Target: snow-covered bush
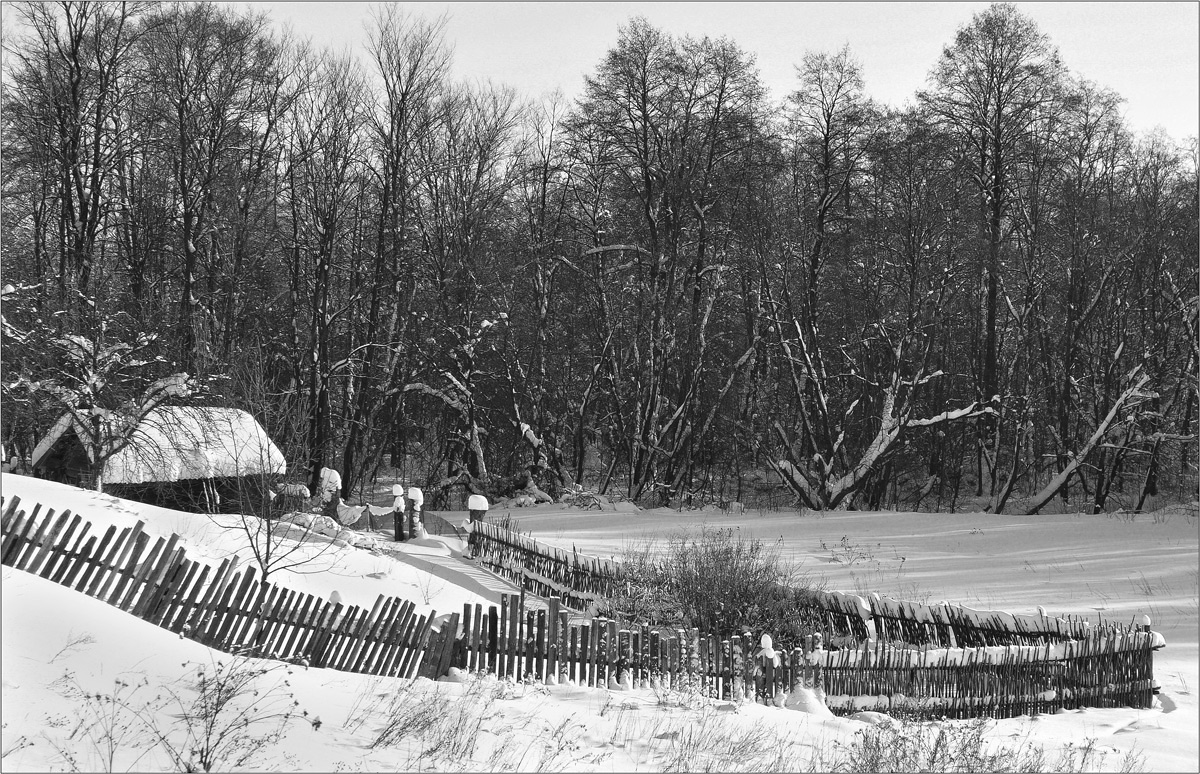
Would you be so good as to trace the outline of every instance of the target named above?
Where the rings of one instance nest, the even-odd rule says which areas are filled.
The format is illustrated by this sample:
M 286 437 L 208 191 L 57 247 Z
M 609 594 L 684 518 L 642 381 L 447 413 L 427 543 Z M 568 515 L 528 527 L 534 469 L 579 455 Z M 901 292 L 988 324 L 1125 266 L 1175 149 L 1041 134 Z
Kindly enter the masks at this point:
M 280 520 L 292 523 L 304 528 L 310 527 L 313 522 L 313 515 L 298 511 L 291 511 L 280 515 Z
M 331 537 L 336 537 L 342 529 L 335 520 L 322 514 L 320 515 L 313 515 L 311 519 L 311 524 L 313 531 L 319 534 Z
M 354 547 L 366 550 L 375 550 L 379 548 L 379 539 L 373 535 L 366 533 L 356 533 L 352 543 Z

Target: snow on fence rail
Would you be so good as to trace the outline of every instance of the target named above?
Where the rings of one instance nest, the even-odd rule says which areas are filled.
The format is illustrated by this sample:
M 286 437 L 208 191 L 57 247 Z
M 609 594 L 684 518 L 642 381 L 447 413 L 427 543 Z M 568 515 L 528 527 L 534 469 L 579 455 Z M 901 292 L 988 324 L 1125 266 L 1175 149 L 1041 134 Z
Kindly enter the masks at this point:
M 459 623 L 443 629 L 439 673 L 453 667 L 472 672 L 491 672 L 502 678 L 617 688 L 651 687 L 697 693 L 715 698 L 780 703 L 799 688 L 822 689 L 828 709 L 841 716 L 870 708 L 903 717 L 1007 717 L 1088 706 L 1152 706 L 1152 635 L 1134 630 L 1084 640 L 1037 646 L 901 650 L 878 642 L 859 649 L 827 650 L 807 637 L 800 647 L 763 654 L 761 634 L 748 633 L 723 639 L 691 629 L 665 629 L 597 617 L 574 625 L 558 597 L 550 597 L 548 610 L 526 611 L 523 596 L 505 596 L 499 608 L 465 605 Z
M 812 602 L 828 612 L 844 614 L 850 621 L 850 627 L 860 641 L 878 639 L 915 645 L 931 645 L 939 647 L 971 647 L 1038 644 L 1043 642 L 1079 639 L 1101 631 L 1120 630 L 1122 625 L 1113 621 L 1096 627 L 1085 619 L 1016 614 L 1000 611 L 979 611 L 964 606 L 945 603 L 929 605 L 899 600 L 873 593 L 866 596 L 837 592 L 818 591 L 813 594 Z
M 1004 717 L 1084 706 L 1151 706 L 1153 634 L 1132 630 L 1086 631 L 1084 640 L 1022 647 L 898 648 L 877 639 L 858 648 L 826 650 L 810 636 L 799 647 L 764 653 L 762 633 L 720 638 L 691 629 L 668 629 L 595 618 L 573 623 L 562 599 L 551 595 L 546 609 L 526 610 L 525 595 L 503 595 L 499 606 L 466 605 L 437 625 L 434 612 L 417 616 L 413 602 L 380 595 L 373 608 L 350 607 L 255 580 L 255 567 L 238 568 L 236 556 L 216 568 L 188 560 L 177 535 L 157 539 L 150 551 L 143 521 L 118 533 L 113 525 L 97 540 L 80 516 L 49 510 L 39 518 L 39 504 L 27 516 L 14 496 L 0 519 L 2 563 L 81 591 L 164 628 L 227 652 L 287 659 L 320 667 L 388 676 L 438 678 L 454 667 L 519 680 L 570 681 L 589 686 L 666 688 L 731 700 L 775 702 L 802 687 L 824 690 L 827 707 L 839 716 L 870 708 L 906 717 Z

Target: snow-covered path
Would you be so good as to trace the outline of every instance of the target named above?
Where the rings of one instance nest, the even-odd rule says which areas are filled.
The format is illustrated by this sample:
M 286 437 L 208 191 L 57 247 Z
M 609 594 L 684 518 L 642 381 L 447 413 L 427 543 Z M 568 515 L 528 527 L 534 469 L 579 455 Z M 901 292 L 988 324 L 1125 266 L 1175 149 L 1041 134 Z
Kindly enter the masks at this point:
M 475 593 L 490 604 L 500 605 L 502 595 L 519 595 L 522 591 L 512 583 L 470 561 L 450 554 L 433 551 L 425 552 L 405 544 L 386 543 L 379 546 L 382 552 L 398 561 Z M 528 611 L 547 608 L 545 602 L 535 596 L 527 595 L 525 606 Z

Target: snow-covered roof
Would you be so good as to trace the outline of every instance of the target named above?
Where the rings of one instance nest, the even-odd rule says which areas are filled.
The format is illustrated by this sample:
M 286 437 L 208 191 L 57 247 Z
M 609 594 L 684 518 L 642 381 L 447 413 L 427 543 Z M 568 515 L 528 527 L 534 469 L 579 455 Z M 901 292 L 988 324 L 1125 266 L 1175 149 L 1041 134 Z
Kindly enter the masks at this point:
M 31 466 L 37 467 L 45 455 L 56 445 L 59 440 L 75 423 L 72 415 L 68 413 L 59 417 L 48 433 L 39 440 L 31 455 Z
M 130 484 L 204 478 L 286 473 L 286 462 L 281 452 L 252 415 L 239 409 L 208 407 L 160 407 L 148 413 L 134 432 L 131 441 L 108 460 L 104 470 L 104 482 Z M 34 465 L 74 423 L 71 415 L 64 415 L 38 446 L 34 455 Z

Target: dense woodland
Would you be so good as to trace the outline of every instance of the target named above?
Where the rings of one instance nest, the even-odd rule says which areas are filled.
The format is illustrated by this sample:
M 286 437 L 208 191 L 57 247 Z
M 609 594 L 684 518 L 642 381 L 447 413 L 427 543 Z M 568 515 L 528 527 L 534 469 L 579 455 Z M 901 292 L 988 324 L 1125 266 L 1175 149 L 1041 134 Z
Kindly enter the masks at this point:
M 357 50 L 338 54 L 289 37 L 268 19 L 223 3 L 8 3 L 3 100 L 3 443 L 10 454 L 25 454 L 65 410 L 111 437 L 160 400 L 249 409 L 284 449 L 296 478 L 314 480 L 321 465 L 338 468 L 351 497 L 389 466 L 426 489 L 432 506 L 460 505 L 466 491 L 505 495 L 531 480 L 552 495 L 574 484 L 648 504 L 759 503 L 815 508 L 1130 510 L 1196 498 L 1199 352 L 1197 142 L 1127 128 L 1120 95 L 1071 71 L 1030 18 L 1003 4 L 965 19 L 906 108 L 873 102 L 851 49 L 799 53 L 792 93 L 767 94 L 751 53 L 730 39 L 679 37 L 632 18 L 576 96 L 536 98 L 497 84 L 455 82 L 444 21 L 382 4 Z M 120 438 L 93 437 L 97 469 Z

